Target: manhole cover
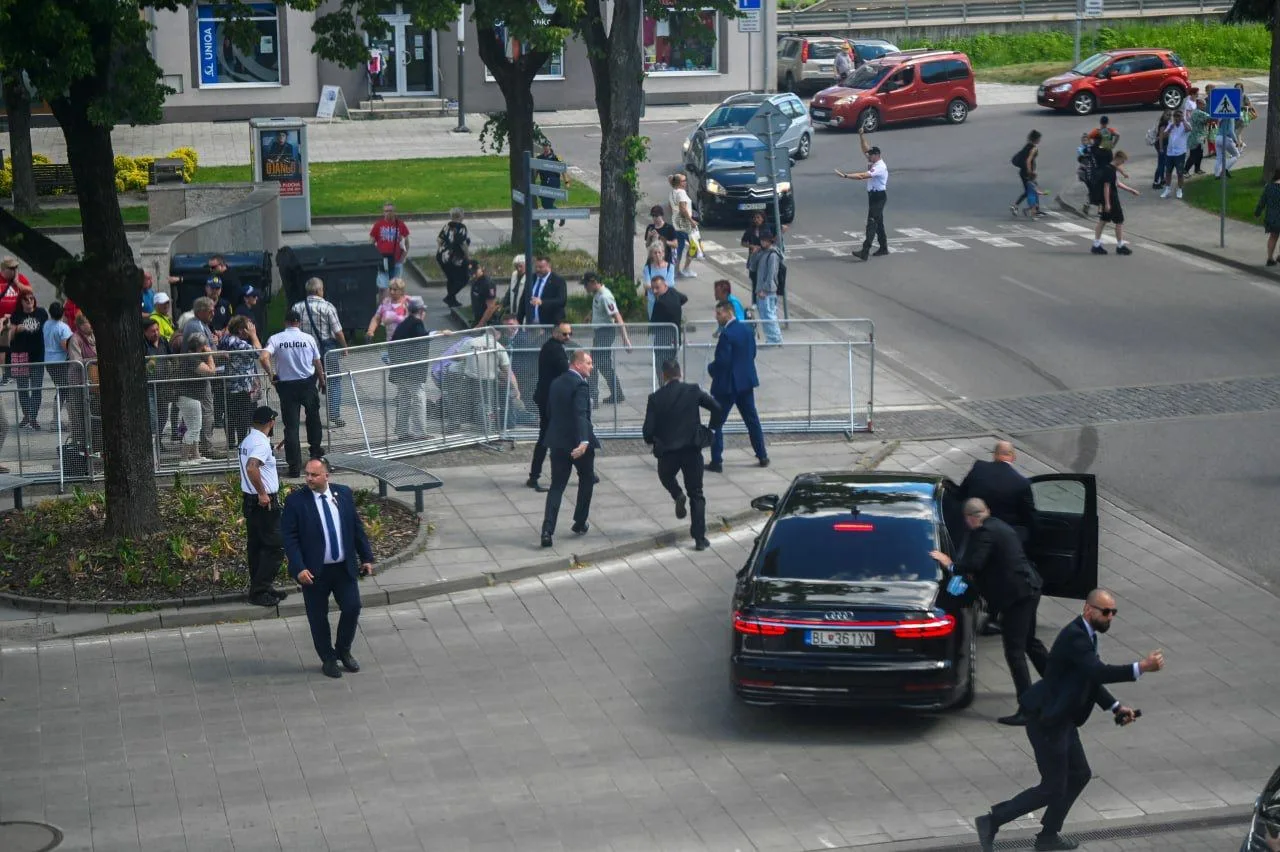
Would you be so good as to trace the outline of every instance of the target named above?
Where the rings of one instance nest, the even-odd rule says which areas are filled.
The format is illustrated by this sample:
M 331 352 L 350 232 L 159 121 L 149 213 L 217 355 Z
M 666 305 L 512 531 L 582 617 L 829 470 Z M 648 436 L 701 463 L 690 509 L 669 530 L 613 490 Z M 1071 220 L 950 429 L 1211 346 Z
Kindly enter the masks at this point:
M 59 846 L 64 838 L 60 830 L 42 823 L 16 821 L 14 822 L 0 822 L 0 848 L 6 852 L 49 852 Z

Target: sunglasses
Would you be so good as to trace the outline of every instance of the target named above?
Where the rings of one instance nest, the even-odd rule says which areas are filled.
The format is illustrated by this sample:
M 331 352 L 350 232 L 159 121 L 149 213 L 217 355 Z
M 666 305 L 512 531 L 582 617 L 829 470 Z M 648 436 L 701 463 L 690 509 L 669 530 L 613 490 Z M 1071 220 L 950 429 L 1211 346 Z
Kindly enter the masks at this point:
M 1113 617 L 1118 614 L 1118 608 L 1097 607 L 1092 605 L 1088 605 L 1100 613 L 1104 616 Z

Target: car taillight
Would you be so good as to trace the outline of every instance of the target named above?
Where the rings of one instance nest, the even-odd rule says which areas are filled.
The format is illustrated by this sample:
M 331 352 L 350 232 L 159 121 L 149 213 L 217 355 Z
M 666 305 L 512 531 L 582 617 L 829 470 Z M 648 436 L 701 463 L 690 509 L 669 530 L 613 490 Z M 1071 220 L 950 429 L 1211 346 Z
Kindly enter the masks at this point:
M 808 61 L 809 57 L 809 44 L 806 38 L 805 40 L 802 40 L 801 52 L 800 56 L 802 63 Z
M 838 532 L 871 532 L 875 530 L 873 524 L 864 522 L 838 522 L 833 525 L 833 529 Z
M 895 626 L 894 633 L 897 638 L 906 639 L 940 638 L 948 636 L 954 631 L 956 623 L 955 617 L 949 614 L 941 617 L 919 622 L 905 622 Z
M 786 633 L 787 628 L 780 625 L 768 623 L 762 623 L 755 619 L 743 616 L 740 612 L 735 612 L 733 618 L 734 631 L 749 635 L 778 636 Z

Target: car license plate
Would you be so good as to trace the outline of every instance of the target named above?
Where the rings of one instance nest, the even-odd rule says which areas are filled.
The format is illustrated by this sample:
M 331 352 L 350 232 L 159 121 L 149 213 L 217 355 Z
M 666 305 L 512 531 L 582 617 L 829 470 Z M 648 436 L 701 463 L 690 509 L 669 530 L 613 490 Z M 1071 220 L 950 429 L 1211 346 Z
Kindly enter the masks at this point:
M 811 117 L 819 119 L 825 119 L 829 118 L 830 114 L 829 110 L 815 108 L 811 110 Z
M 740 203 L 738 206 L 738 210 L 742 211 L 751 210 L 764 210 L 768 205 L 764 202 L 753 202 L 751 203 Z
M 874 647 L 876 635 L 872 632 L 848 631 L 807 631 L 806 636 L 806 643 L 818 647 L 849 647 L 853 648 Z

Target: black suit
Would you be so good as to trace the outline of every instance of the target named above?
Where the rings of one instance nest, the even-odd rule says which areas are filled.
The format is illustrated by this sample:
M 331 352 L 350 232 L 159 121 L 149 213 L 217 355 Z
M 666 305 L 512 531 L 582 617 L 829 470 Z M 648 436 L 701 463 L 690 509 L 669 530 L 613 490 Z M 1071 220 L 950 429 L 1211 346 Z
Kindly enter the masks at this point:
M 548 422 L 546 433 L 546 445 L 551 457 L 551 482 L 547 495 L 544 513 L 543 534 L 549 536 L 554 534 L 561 502 L 572 469 L 576 469 L 578 476 L 578 492 L 574 515 L 574 528 L 584 528 L 587 522 L 594 485 L 594 450 L 600 445 L 592 426 L 588 382 L 578 373 L 571 369 L 553 381 L 549 389 L 547 402 Z M 585 441 L 587 450 L 575 460 L 570 453 Z
M 533 452 L 529 478 L 535 480 L 540 477 L 547 450 L 546 439 L 549 419 L 548 406 L 548 396 L 551 385 L 554 380 L 569 370 L 568 356 L 563 342 L 551 336 L 543 344 L 538 353 L 537 381 L 533 398 L 539 412 L 539 433 Z
M 1043 582 L 1025 555 L 1017 530 L 998 518 L 988 517 L 982 525 L 970 531 L 956 565 L 957 572 L 975 578 L 977 587 L 991 604 L 1003 613 L 1004 625 L 1001 633 L 1005 655 L 1019 697 L 1032 685 L 1025 659 L 1030 658 L 1038 673 L 1044 675 L 1048 653 L 1046 648 L 1036 635 L 1036 614 Z
M 1036 530 L 1036 515 L 1030 480 L 1021 474 L 1009 462 L 978 460 L 973 465 L 959 486 L 960 499 L 980 498 L 987 504 L 992 516 L 1015 528 L 1023 544 L 1031 540 Z
M 707 409 L 713 423 L 722 415 L 722 408 L 713 397 L 695 384 L 672 380 L 649 396 L 643 429 L 643 440 L 653 446 L 658 462 L 658 479 L 676 501 L 684 496 L 674 475 L 681 471 L 691 510 L 691 534 L 695 541 L 705 538 L 705 499 L 703 495 L 703 458 L 698 436 L 702 425 L 699 408 Z
M 1061 630 L 1050 652 L 1045 677 L 1022 695 L 1020 701 L 1023 712 L 1030 717 L 1027 732 L 1041 776 L 1039 784 L 1020 793 L 1011 800 L 994 805 L 990 811 L 995 828 L 1042 807 L 1046 808 L 1042 821 L 1044 832 L 1051 834 L 1059 832 L 1070 808 L 1092 776 L 1077 729 L 1088 720 L 1094 705 L 1110 710 L 1117 702 L 1103 684 L 1136 680 L 1136 664 L 1109 665 L 1102 662 L 1083 618 L 1077 617 Z
M 652 333 L 653 338 L 655 366 L 660 375 L 663 361 L 675 358 L 680 336 L 679 330 L 682 326 L 682 307 L 688 301 L 688 297 L 669 286 L 664 295 L 656 297 L 650 318 L 652 324 L 670 324 L 675 326 L 675 331 L 668 328 L 655 328 Z
M 536 273 L 529 275 L 526 287 L 523 292 L 517 318 L 521 324 L 555 326 L 564 320 L 567 301 L 567 285 L 564 278 L 551 271 L 541 291 L 541 305 L 536 308 L 528 303 L 538 289 L 539 279 Z

